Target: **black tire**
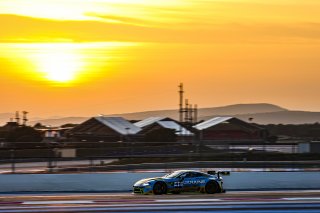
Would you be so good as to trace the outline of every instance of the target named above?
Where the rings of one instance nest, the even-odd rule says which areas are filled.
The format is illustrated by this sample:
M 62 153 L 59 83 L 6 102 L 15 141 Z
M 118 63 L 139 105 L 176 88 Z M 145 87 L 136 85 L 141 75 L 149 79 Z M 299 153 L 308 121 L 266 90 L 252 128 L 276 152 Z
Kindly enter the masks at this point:
M 153 193 L 156 195 L 166 194 L 167 192 L 167 185 L 163 182 L 156 182 L 153 187 Z
M 220 188 L 218 183 L 214 181 L 210 181 L 206 184 L 205 188 L 205 192 L 208 194 L 212 194 L 220 192 Z

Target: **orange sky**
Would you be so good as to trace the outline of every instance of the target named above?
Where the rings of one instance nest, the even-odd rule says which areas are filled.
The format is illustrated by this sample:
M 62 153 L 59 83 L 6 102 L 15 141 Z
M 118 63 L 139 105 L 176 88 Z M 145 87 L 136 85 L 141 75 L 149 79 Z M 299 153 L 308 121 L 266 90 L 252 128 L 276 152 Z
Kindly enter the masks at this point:
M 85 116 L 126 112 L 177 108 L 177 85 L 184 81 L 187 91 L 187 96 L 201 107 L 218 106 L 239 103 L 269 102 L 293 109 L 320 111 L 320 100 L 318 96 L 320 89 L 320 2 L 316 0 L 271 0 L 267 1 L 249 0 L 164 0 L 158 1 L 135 0 L 0 0 L 0 47 L 1 97 L 0 112 L 13 112 L 17 110 L 28 110 L 34 116 Z

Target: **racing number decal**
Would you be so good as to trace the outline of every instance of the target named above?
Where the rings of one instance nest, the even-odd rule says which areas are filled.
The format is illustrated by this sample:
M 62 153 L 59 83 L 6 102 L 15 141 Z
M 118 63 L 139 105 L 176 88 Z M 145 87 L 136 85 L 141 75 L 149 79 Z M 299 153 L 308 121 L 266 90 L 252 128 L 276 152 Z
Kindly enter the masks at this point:
M 174 182 L 174 186 L 175 188 L 179 188 L 183 187 L 183 182 Z

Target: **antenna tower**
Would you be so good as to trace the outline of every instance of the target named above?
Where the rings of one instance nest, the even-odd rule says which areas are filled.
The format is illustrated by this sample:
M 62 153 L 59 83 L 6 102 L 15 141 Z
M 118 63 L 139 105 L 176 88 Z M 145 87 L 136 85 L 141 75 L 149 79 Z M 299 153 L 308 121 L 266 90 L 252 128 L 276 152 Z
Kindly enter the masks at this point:
M 188 99 L 185 99 L 185 103 L 184 100 L 184 93 L 185 93 L 182 82 L 178 87 L 179 87 L 179 119 L 180 123 L 190 123 L 192 124 L 197 122 L 198 112 L 198 106 L 196 105 L 194 105 L 194 109 L 192 104 L 190 104 Z
M 23 113 L 23 125 L 26 126 L 28 120 L 27 117 L 28 112 L 26 111 L 21 112 Z
M 182 82 L 179 86 L 179 120 L 181 124 L 183 121 L 183 116 L 184 112 L 183 105 L 184 104 L 183 101 L 184 91 L 183 87 L 183 83 Z
M 16 123 L 19 125 L 20 123 L 20 115 L 19 111 L 16 111 L 15 116 Z

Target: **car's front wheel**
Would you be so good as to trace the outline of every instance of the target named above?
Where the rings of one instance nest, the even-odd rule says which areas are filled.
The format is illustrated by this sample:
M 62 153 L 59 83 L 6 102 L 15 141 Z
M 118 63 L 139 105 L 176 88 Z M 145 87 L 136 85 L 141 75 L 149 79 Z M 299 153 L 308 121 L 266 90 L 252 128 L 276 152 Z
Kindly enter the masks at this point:
M 206 184 L 205 188 L 205 192 L 208 194 L 213 194 L 219 192 L 220 190 L 219 184 L 215 181 L 210 181 Z
M 156 182 L 153 187 L 153 193 L 156 195 L 166 194 L 167 192 L 167 187 L 165 183 L 163 182 Z

